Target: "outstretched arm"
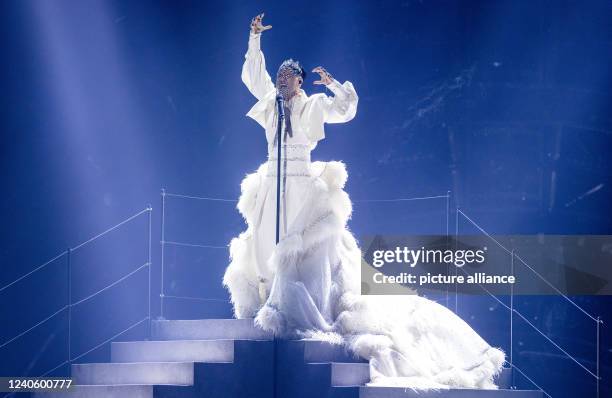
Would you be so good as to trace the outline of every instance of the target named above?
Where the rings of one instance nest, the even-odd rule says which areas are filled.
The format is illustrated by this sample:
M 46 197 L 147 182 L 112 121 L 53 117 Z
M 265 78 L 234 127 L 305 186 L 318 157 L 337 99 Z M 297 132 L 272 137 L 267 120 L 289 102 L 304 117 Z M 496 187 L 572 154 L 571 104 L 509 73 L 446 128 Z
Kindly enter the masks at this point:
M 275 87 L 266 69 L 265 59 L 260 47 L 260 41 L 261 33 L 266 30 L 271 29 L 272 25 L 262 26 L 262 20 L 264 15 L 263 13 L 253 18 L 251 22 L 251 29 L 249 35 L 248 49 L 245 55 L 245 61 L 243 65 L 241 77 L 244 83 L 252 94 L 259 100 L 263 98 L 266 94 L 275 89 Z
M 346 81 L 342 84 L 332 77 L 330 73 L 326 71 L 323 67 L 319 66 L 312 71 L 319 74 L 320 79 L 314 82 L 314 84 L 325 85 L 334 93 L 334 97 L 325 96 L 322 98 L 323 118 L 324 122 L 329 123 L 340 123 L 347 122 L 355 117 L 358 101 L 358 97 L 354 88 L 351 82 Z

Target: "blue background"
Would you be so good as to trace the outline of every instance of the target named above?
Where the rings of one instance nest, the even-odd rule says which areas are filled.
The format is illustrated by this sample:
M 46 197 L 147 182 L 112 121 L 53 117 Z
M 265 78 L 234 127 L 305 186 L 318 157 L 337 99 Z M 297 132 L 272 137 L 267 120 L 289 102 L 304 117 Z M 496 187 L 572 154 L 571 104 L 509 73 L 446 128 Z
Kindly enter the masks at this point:
M 612 4 L 607 1 L 308 1 L 296 2 L 58 1 L 5 1 L 0 4 L 1 75 L 2 80 L 0 165 L 3 171 L 0 286 L 4 286 L 69 247 L 73 247 L 152 204 L 153 258 L 153 316 L 159 315 L 161 206 L 160 189 L 190 195 L 237 199 L 241 178 L 266 159 L 266 141 L 261 127 L 244 116 L 255 101 L 239 79 L 252 17 L 263 10 L 273 29 L 263 34 L 262 47 L 271 73 L 284 58 L 295 57 L 309 70 L 321 64 L 340 81 L 351 80 L 360 98 L 356 119 L 347 124 L 326 126 L 326 136 L 313 153 L 314 160 L 344 160 L 350 176 L 346 188 L 356 206 L 350 226 L 355 233 L 445 233 L 445 200 L 380 203 L 360 200 L 444 195 L 451 190 L 451 210 L 458 206 L 490 233 L 610 234 L 612 230 L 611 106 Z M 169 318 L 231 315 L 220 280 L 228 258 L 225 250 L 171 246 L 165 251 L 165 293 L 213 300 L 168 300 Z M 147 261 L 147 214 L 76 252 L 72 259 L 73 302 L 96 292 Z M 147 315 L 146 269 L 73 310 L 73 356 L 82 353 Z M 55 312 L 67 303 L 65 258 L 61 258 L 26 279 L 0 292 L 0 345 Z M 592 393 L 594 379 L 524 324 L 516 324 L 514 361 L 555 397 Z M 232 203 L 167 198 L 166 240 L 224 247 L 244 226 Z M 521 298 L 521 312 L 590 369 L 595 369 L 595 324 L 560 297 Z M 2 375 L 38 375 L 65 359 L 66 319 L 65 311 L 1 349 Z M 508 314 L 487 297 L 463 304 L 459 313 L 492 344 L 507 348 Z M 576 301 L 591 313 L 610 320 L 609 297 L 576 297 Z M 609 326 L 603 325 L 601 347 L 603 386 L 609 395 L 610 353 Z M 83 357 L 80 361 L 107 361 L 108 344 Z M 307 93 L 324 92 L 310 72 L 304 86 Z M 142 323 L 119 338 L 143 338 L 145 331 Z M 469 224 L 461 223 L 460 232 L 474 232 Z M 454 212 L 450 211 L 450 230 L 455 228 Z

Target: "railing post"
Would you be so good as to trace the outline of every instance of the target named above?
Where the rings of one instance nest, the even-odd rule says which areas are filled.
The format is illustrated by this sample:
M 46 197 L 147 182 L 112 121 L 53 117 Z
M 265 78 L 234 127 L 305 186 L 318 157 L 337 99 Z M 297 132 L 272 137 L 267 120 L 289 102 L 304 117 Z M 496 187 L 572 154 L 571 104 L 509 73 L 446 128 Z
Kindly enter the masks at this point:
M 151 278 L 152 256 L 151 250 L 152 244 L 152 207 L 149 203 L 147 208 L 148 212 L 148 220 L 147 224 L 148 234 L 147 262 L 148 266 L 148 292 L 147 296 L 148 310 L 148 322 L 147 331 L 149 339 L 151 339 Z
M 510 363 L 513 364 L 513 327 L 514 305 L 514 284 L 510 284 Z M 511 254 L 511 276 L 514 277 L 514 249 L 512 249 Z M 512 372 L 511 379 L 511 387 L 514 387 L 514 380 L 515 382 L 514 372 Z
M 67 248 L 67 278 L 68 300 L 68 335 L 67 339 L 68 347 L 68 364 L 70 365 L 72 361 L 71 350 L 71 329 L 72 307 L 72 300 L 71 277 L 71 248 Z
M 457 250 L 458 238 L 459 215 L 460 209 L 459 211 L 459 207 L 456 207 L 455 222 L 455 250 Z M 455 312 L 458 316 L 458 286 L 456 281 L 458 273 L 458 270 L 456 264 L 455 267 L 455 284 L 454 282 L 455 288 Z
M 161 243 L 161 258 L 160 262 L 161 266 L 160 296 L 160 316 L 163 320 L 164 316 L 164 259 L 165 237 L 165 201 L 166 191 L 162 187 L 161 192 Z
M 597 325 L 596 323 L 597 332 L 596 351 L 597 349 L 596 358 L 596 397 L 599 398 L 600 394 L 600 339 L 600 325 L 602 322 L 599 315 L 598 315 L 597 320 Z
M 446 200 L 446 235 L 449 236 L 449 227 L 450 209 L 450 201 L 451 191 L 449 190 L 447 191 Z
M 449 249 L 450 238 L 449 233 L 450 205 L 450 197 L 451 191 L 448 189 L 446 197 L 446 249 Z M 446 288 L 445 302 L 447 309 L 449 306 L 449 287 L 447 283 Z M 449 275 L 450 273 L 450 266 L 448 263 L 446 269 L 446 274 Z

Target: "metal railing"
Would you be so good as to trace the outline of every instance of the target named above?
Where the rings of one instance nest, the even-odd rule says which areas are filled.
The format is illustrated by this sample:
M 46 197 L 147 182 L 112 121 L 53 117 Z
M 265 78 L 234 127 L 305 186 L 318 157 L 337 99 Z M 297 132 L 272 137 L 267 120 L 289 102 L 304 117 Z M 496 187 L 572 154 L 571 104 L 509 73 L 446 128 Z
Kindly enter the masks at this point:
M 444 212 L 445 216 L 444 223 L 444 231 L 447 238 L 447 245 L 449 244 L 450 232 L 450 217 L 452 196 L 450 190 L 448 190 L 445 195 L 439 195 L 416 197 L 409 197 L 385 199 L 360 199 L 352 200 L 353 203 L 386 203 L 403 202 L 426 201 L 444 200 Z M 446 286 L 444 297 L 446 307 L 450 309 L 450 288 Z M 450 265 L 447 265 L 446 272 L 450 274 Z M 454 297 L 457 298 L 457 292 Z
M 67 269 L 67 283 L 68 303 L 34 325 L 1 344 L 0 350 L 61 313 L 68 311 L 67 359 L 41 375 L 43 377 L 63 366 L 79 359 L 146 321 L 149 337 L 151 330 L 151 219 L 152 207 L 150 206 L 93 237 L 73 247 L 66 250 L 13 281 L 0 288 L 0 294 L 7 289 L 25 279 L 58 260 L 64 258 Z M 99 290 L 77 301 L 72 300 L 72 267 L 71 260 L 73 252 L 95 241 L 145 213 L 147 214 L 147 261 L 143 264 Z M 92 299 L 103 292 L 115 286 L 144 269 L 148 271 L 147 315 L 125 329 L 77 356 L 73 356 L 71 343 L 72 339 L 72 308 Z M 455 216 L 455 234 L 458 238 L 460 216 L 471 224 L 503 250 L 510 255 L 511 274 L 514 275 L 515 260 L 519 262 L 587 317 L 596 323 L 596 370 L 589 369 L 534 324 L 514 306 L 514 288 L 510 287 L 510 304 L 508 305 L 493 294 L 481 284 L 478 285 L 498 303 L 510 312 L 510 356 L 508 364 L 548 397 L 551 395 L 547 392 L 514 363 L 513 353 L 514 341 L 514 316 L 518 317 L 568 358 L 596 380 L 597 396 L 599 396 L 600 369 L 599 346 L 600 327 L 603 323 L 600 317 L 591 314 L 557 288 L 517 254 L 514 249 L 509 249 L 503 245 L 458 207 Z M 210 249 L 226 250 L 228 246 L 221 246 L 165 240 L 166 201 L 168 197 L 183 199 L 237 203 L 237 200 L 169 193 L 162 189 L 161 194 L 162 207 L 161 228 L 161 261 L 160 316 L 164 316 L 164 299 L 175 299 L 205 301 L 228 301 L 226 300 L 165 294 L 164 285 L 165 276 L 164 263 L 164 250 L 166 245 L 194 247 Z M 446 195 L 406 198 L 353 200 L 358 203 L 384 202 L 405 202 L 421 200 L 436 200 L 445 199 L 446 235 L 449 236 L 450 210 L 451 195 L 449 190 Z M 455 291 L 455 312 L 458 312 L 458 292 Z M 460 267 L 456 267 L 456 273 L 458 269 L 465 273 Z
M 515 308 L 514 301 L 514 292 L 512 284 L 510 290 L 510 305 L 506 304 L 488 290 L 482 284 L 478 283 L 481 288 L 498 303 L 510 312 L 510 359 L 508 362 L 510 366 L 518 371 L 537 388 L 543 392 L 547 397 L 552 397 L 548 393 L 514 364 L 513 358 L 514 336 L 514 317 L 516 316 L 522 320 L 564 355 L 575 363 L 589 375 L 595 379 L 596 385 L 596 397 L 599 397 L 600 385 L 601 378 L 600 373 L 600 328 L 603 323 L 600 316 L 594 316 L 579 305 L 538 272 L 517 254 L 515 249 L 509 249 L 496 239 L 458 207 L 456 210 L 455 231 L 455 235 L 458 239 L 459 231 L 459 216 L 461 216 L 504 251 L 510 255 L 510 271 L 512 276 L 514 276 L 515 259 L 525 266 L 528 270 L 551 288 L 560 296 L 589 319 L 595 323 L 596 333 L 596 340 L 595 344 L 596 348 L 596 367 L 595 371 L 589 369 L 576 358 L 539 328 L 535 325 L 523 314 Z M 455 267 L 457 273 L 458 268 L 467 276 L 467 272 L 462 267 Z M 457 314 L 458 308 L 457 295 L 456 297 L 455 304 L 455 311 Z
M 448 236 L 450 232 L 449 228 L 450 216 L 450 211 L 451 191 L 447 191 L 446 195 L 441 195 L 418 197 L 397 198 L 385 199 L 361 199 L 353 200 L 354 203 L 378 203 L 401 202 L 405 202 L 426 200 L 445 199 L 445 221 L 446 235 Z
M 36 328 L 68 310 L 67 325 L 67 359 L 41 375 L 43 377 L 63 366 L 81 358 L 146 321 L 149 337 L 151 332 L 151 264 L 152 225 L 151 221 L 152 209 L 150 205 L 143 210 L 85 241 L 60 253 L 44 263 L 0 288 L 0 294 L 21 281 L 29 277 L 58 260 L 64 258 L 67 270 L 67 304 L 27 329 L 19 333 L 10 339 L 0 344 L 1 350 Z M 143 215 L 147 213 L 147 259 L 145 263 L 97 291 L 75 302 L 72 298 L 72 267 L 71 260 L 74 252 L 119 228 L 123 225 Z M 148 289 L 147 302 L 147 315 L 123 330 L 75 357 L 72 352 L 72 308 L 90 300 L 105 291 L 119 284 L 146 268 L 147 270 Z M 508 249 L 460 209 L 456 207 L 455 222 L 455 237 L 459 236 L 459 216 L 466 220 L 503 250 L 510 255 L 510 273 L 514 275 L 515 261 L 523 265 L 574 307 L 595 323 L 596 331 L 596 370 L 588 368 L 534 324 L 523 314 L 515 308 L 513 287 L 510 288 L 510 305 L 506 304 L 482 285 L 478 284 L 485 292 L 510 313 L 510 356 L 508 364 L 547 396 L 552 397 L 547 392 L 514 363 L 513 353 L 514 341 L 514 317 L 518 317 L 562 353 L 595 379 L 598 397 L 599 397 L 600 369 L 600 329 L 603 322 L 600 317 L 591 314 L 562 292 L 517 254 L 514 249 Z M 221 246 L 165 240 L 166 204 L 167 198 L 236 203 L 237 200 L 169 193 L 162 189 L 161 194 L 162 213 L 161 218 L 161 260 L 160 315 L 164 317 L 164 299 L 175 299 L 205 301 L 229 301 L 225 300 L 165 294 L 164 282 L 165 278 L 164 253 L 166 245 L 194 247 L 219 250 L 227 250 L 228 246 Z M 449 236 L 451 194 L 449 190 L 445 195 L 388 199 L 371 199 L 353 200 L 357 203 L 386 202 L 404 202 L 424 200 L 444 200 L 445 210 L 446 235 Z M 458 291 L 455 291 L 455 312 L 458 312 Z M 456 273 L 459 268 L 465 273 L 460 267 L 455 267 Z
M 19 333 L 12 338 L 0 344 L 0 349 L 2 349 L 59 314 L 67 311 L 67 359 L 51 369 L 43 373 L 40 377 L 46 376 L 60 367 L 79 359 L 121 335 L 148 320 L 147 332 L 150 337 L 151 329 L 151 234 L 152 226 L 151 219 L 152 209 L 150 205 L 141 211 L 125 219 L 119 223 L 83 242 L 62 252 L 56 256 L 25 274 L 0 288 L 0 294 L 10 287 L 31 276 L 56 261 L 63 258 L 65 262 L 67 271 L 67 304 L 29 328 Z M 76 251 L 117 229 L 142 215 L 147 214 L 147 259 L 145 263 L 111 283 L 95 292 L 74 302 L 72 296 L 72 255 Z M 72 352 L 72 308 L 92 299 L 98 295 L 146 268 L 148 272 L 147 276 L 148 280 L 147 316 L 134 323 L 127 328 L 92 348 L 76 356 Z M 15 393 L 9 393 L 6 397 Z
M 161 265 L 160 302 L 160 315 L 163 319 L 165 313 L 164 300 L 169 299 L 177 299 L 210 302 L 225 302 L 229 303 L 229 300 L 166 294 L 164 282 L 166 278 L 165 261 L 165 256 L 166 246 L 179 246 L 200 248 L 222 250 L 227 250 L 229 246 L 223 246 L 175 241 L 166 239 L 166 230 L 167 202 L 168 198 L 173 198 L 214 202 L 238 203 L 238 199 L 232 199 L 212 197 L 207 197 L 174 193 L 167 192 L 165 189 L 161 189 L 161 249 L 161 257 L 160 261 Z M 444 200 L 445 222 L 446 235 L 449 236 L 450 208 L 451 192 L 447 191 L 446 195 L 440 195 L 420 197 L 408 197 L 385 199 L 361 199 L 353 200 L 354 203 L 379 203 L 420 201 L 433 200 Z M 448 290 L 446 293 L 447 305 L 448 303 Z
M 166 272 L 165 267 L 165 256 L 166 246 L 178 246 L 200 248 L 219 250 L 228 250 L 227 246 L 210 245 L 204 244 L 183 242 L 171 240 L 166 240 L 167 198 L 173 198 L 193 200 L 198 200 L 212 202 L 220 202 L 237 203 L 239 200 L 187 195 L 167 192 L 165 189 L 161 189 L 161 239 L 160 243 L 161 247 L 161 252 L 160 265 L 161 270 L 160 293 L 160 317 L 164 319 L 165 309 L 165 299 L 172 299 L 211 302 L 225 302 L 229 303 L 229 300 L 179 295 L 170 295 L 166 294 L 165 287 Z

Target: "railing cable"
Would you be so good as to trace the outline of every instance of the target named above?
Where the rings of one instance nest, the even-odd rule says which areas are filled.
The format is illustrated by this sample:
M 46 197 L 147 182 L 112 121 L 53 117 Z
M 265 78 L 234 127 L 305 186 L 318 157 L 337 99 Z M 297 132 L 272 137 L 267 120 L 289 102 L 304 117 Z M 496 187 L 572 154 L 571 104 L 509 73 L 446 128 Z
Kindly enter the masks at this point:
M 0 348 L 2 348 L 12 342 L 24 335 L 33 329 L 47 321 L 55 316 L 59 313 L 69 308 L 69 305 L 66 305 L 48 317 L 43 320 L 39 322 L 35 325 L 24 331 L 6 342 L 1 345 L 0 344 Z
M 200 297 L 184 296 L 169 295 L 165 295 L 162 297 L 167 298 L 184 299 L 191 300 L 208 301 L 223 302 L 227 302 L 229 303 L 230 301 L 226 299 L 203 298 Z
M 91 349 L 83 353 L 76 357 L 72 358 L 72 361 L 77 360 L 93 351 L 98 348 L 114 339 L 124 333 L 132 329 L 143 322 L 149 319 L 149 317 L 148 316 L 138 321 L 122 331 L 116 334 L 110 338 L 97 345 Z
M 423 197 L 413 197 L 403 198 L 381 199 L 361 199 L 353 200 L 353 202 L 396 202 L 409 201 L 422 200 L 448 198 L 449 196 L 448 194 L 446 195 L 429 196 Z
M 121 222 L 97 235 L 78 245 L 71 249 L 73 251 L 78 249 L 93 241 L 114 230 L 126 223 L 146 212 L 151 211 L 151 209 L 147 207 L 141 211 L 129 217 Z
M 207 245 L 197 244 L 187 243 L 172 241 L 162 241 L 161 244 L 166 244 L 178 246 L 195 247 L 207 248 L 216 249 L 228 249 L 228 246 L 221 246 Z
M 236 199 L 215 198 L 211 197 L 203 197 L 187 195 L 177 194 L 165 192 L 164 194 L 165 196 L 169 196 L 188 199 L 192 199 L 203 200 L 213 201 L 232 202 L 238 202 L 238 200 Z
M 543 281 L 559 294 L 559 295 L 563 297 L 574 306 L 595 322 L 598 323 L 602 321 L 593 316 L 572 300 L 566 295 L 557 288 L 550 282 L 539 273 L 536 271 L 519 256 L 516 254 L 513 255 L 518 259 L 527 267 L 534 273 Z M 471 223 L 488 237 L 495 242 L 498 246 L 504 250 L 509 254 L 512 254 L 512 251 L 508 249 L 504 246 L 476 223 L 462 211 L 459 209 L 456 211 L 461 214 Z
M 68 251 L 66 250 L 56 256 L 22 276 L 18 278 L 12 282 L 0 288 L 0 292 L 1 292 L 16 283 L 32 274 L 58 259 L 67 254 Z
M 551 398 L 553 397 L 549 394 L 541 387 L 536 383 L 529 377 L 519 368 L 514 364 L 513 363 L 509 363 L 513 368 L 517 370 L 528 380 L 542 392 L 548 397 Z
M 103 292 L 103 291 L 107 290 L 121 282 L 139 271 L 145 267 L 151 265 L 147 262 L 142 265 L 134 270 L 101 289 L 94 293 L 78 301 L 71 304 L 73 306 L 79 305 L 80 304 Z

